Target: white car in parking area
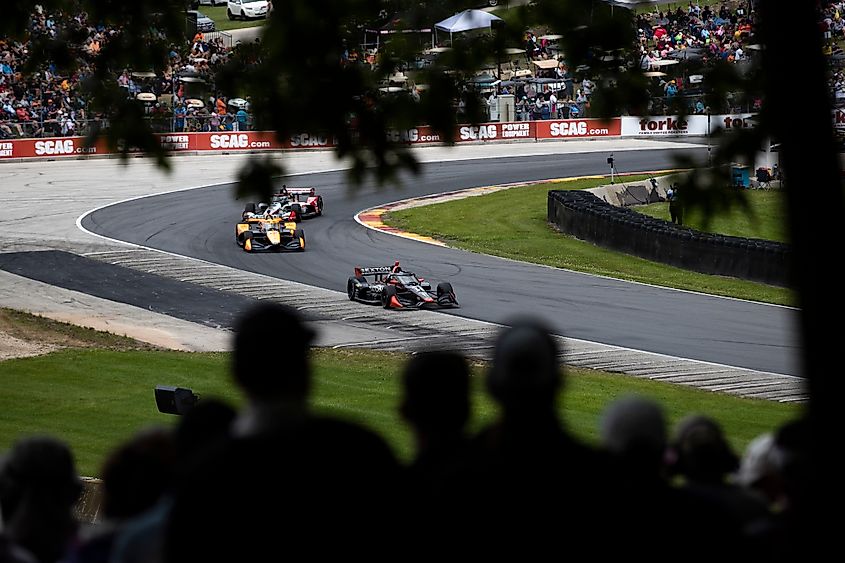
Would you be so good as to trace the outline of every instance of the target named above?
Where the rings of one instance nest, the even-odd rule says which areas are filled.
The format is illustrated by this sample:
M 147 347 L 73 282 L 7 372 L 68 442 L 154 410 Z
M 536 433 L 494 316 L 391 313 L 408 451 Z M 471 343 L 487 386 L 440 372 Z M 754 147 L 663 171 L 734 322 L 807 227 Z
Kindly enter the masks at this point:
M 227 5 L 227 15 L 230 20 L 238 19 L 257 18 L 266 18 L 268 13 L 269 5 L 267 0 L 252 1 L 248 0 L 228 0 Z

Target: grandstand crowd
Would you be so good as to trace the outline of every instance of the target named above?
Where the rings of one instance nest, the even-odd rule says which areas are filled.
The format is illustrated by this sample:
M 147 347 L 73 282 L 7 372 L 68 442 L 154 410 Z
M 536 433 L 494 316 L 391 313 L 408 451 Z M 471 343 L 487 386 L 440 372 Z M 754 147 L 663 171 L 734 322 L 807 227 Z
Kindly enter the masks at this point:
M 36 4 L 29 31 L 29 39 L 23 42 L 0 38 L 0 139 L 32 137 L 56 137 L 88 134 L 92 127 L 108 125 L 102 114 L 91 110 L 82 83 L 89 76 L 101 50 L 116 33 L 115 29 L 89 21 L 87 14 L 48 13 Z M 167 69 L 157 76 L 144 69 L 126 69 L 115 77 L 116 85 L 125 90 L 127 98 L 138 99 L 155 128 L 163 132 L 182 131 L 244 130 L 252 124 L 244 104 L 230 105 L 228 99 L 218 94 L 193 100 L 190 95 L 191 85 L 200 80 L 206 87 L 195 89 L 214 92 L 213 75 L 216 69 L 227 61 L 234 47 L 225 44 L 221 36 L 210 37 L 198 32 L 190 41 L 171 47 Z M 33 42 L 45 38 L 55 38 L 60 36 L 81 36 L 86 38 L 74 51 L 74 70 L 63 74 L 53 63 L 30 71 L 29 66 Z M 150 99 L 138 94 L 152 94 Z
M 103 116 L 91 111 L 81 87 L 100 51 L 117 31 L 89 20 L 86 14 L 48 13 L 36 4 L 31 22 L 29 42 L 0 40 L 0 138 L 78 135 L 87 133 L 94 124 L 102 124 Z M 650 76 L 651 114 L 663 114 L 677 108 L 677 101 L 683 99 L 688 113 L 705 113 L 703 73 L 708 64 L 719 59 L 745 67 L 760 51 L 754 40 L 755 2 L 726 1 L 720 4 L 684 3 L 636 15 L 641 69 L 661 76 Z M 148 77 L 144 69 L 127 69 L 114 78 L 131 98 L 150 93 L 142 102 L 155 127 L 159 131 L 201 131 L 242 130 L 253 126 L 245 99 L 235 104 L 215 91 L 214 74 L 236 48 L 226 44 L 218 33 L 212 38 L 199 32 L 192 40 L 171 47 L 169 66 L 160 76 Z M 588 117 L 595 84 L 588 68 L 571 69 L 553 41 L 526 31 L 524 60 L 512 62 L 497 87 L 480 87 L 481 94 L 489 100 L 491 120 L 497 117 L 496 98 L 502 94 L 515 94 L 517 120 Z M 63 31 L 81 32 L 86 39 L 76 53 L 76 70 L 63 75 L 53 64 L 27 71 L 32 39 L 57 36 Z M 845 96 L 840 65 L 845 56 L 838 44 L 843 37 L 842 1 L 819 2 L 819 23 L 827 41 L 825 49 L 832 64 L 830 88 L 835 101 Z M 759 111 L 761 100 L 743 103 L 738 98 L 723 108 L 709 108 L 713 112 Z M 679 60 L 693 63 L 698 70 L 692 75 L 686 65 L 670 64 Z M 533 62 L 556 61 L 556 67 L 534 67 Z M 521 62 L 526 64 L 531 73 L 520 72 Z M 206 87 L 191 88 L 198 78 Z M 193 97 L 191 90 L 210 92 Z
M 793 559 L 800 551 L 801 515 L 806 483 L 805 426 L 798 420 L 754 440 L 740 460 L 715 420 L 692 414 L 670 429 L 660 405 L 645 398 L 623 397 L 606 408 L 599 422 L 600 444 L 591 447 L 576 440 L 559 419 L 558 400 L 566 404 L 566 379 L 559 367 L 557 341 L 540 322 L 519 318 L 497 335 L 492 361 L 483 377 L 487 394 L 500 406 L 497 420 L 476 432 L 468 432 L 471 404 L 470 366 L 464 356 L 448 351 L 428 351 L 410 357 L 403 368 L 399 410 L 415 440 L 414 460 L 402 464 L 381 436 L 362 426 L 313 412 L 308 405 L 312 382 L 309 348 L 316 335 L 296 310 L 265 301 L 242 315 L 235 329 L 230 375 L 247 400 L 239 411 L 214 398 L 200 400 L 172 430 L 144 429 L 110 454 L 102 469 L 103 495 L 97 524 L 80 528 L 71 510 L 81 490 L 70 449 L 51 437 L 20 439 L 0 461 L 0 559 L 3 563 L 225 561 L 331 557 L 403 560 L 450 556 L 534 558 L 556 553 L 582 560 L 634 555 L 652 560 L 714 561 L 722 558 L 776 561 Z M 286 327 L 284 359 L 267 363 L 267 351 L 277 347 L 278 326 Z

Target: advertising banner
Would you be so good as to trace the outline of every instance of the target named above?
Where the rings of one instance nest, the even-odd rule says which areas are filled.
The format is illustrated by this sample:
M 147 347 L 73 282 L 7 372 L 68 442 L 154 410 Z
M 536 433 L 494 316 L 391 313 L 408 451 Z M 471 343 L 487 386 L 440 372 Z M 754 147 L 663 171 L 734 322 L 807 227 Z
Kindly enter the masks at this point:
M 239 150 L 283 148 L 282 144 L 276 141 L 275 136 L 260 132 L 232 132 L 195 133 L 190 135 L 193 143 L 190 150 L 201 151 L 226 151 Z
M 419 126 L 405 130 L 388 130 L 387 135 L 388 141 L 396 143 L 418 144 L 427 143 L 439 143 L 444 141 L 439 134 L 434 132 L 430 126 Z
M 274 134 L 269 132 L 203 132 L 201 133 L 169 133 L 157 135 L 162 148 L 173 152 L 196 151 L 214 151 L 225 152 L 234 151 L 327 148 L 335 146 L 334 140 L 324 135 L 304 133 L 292 135 L 284 142 L 279 142 Z M 45 139 L 20 139 L 0 141 L 0 159 L 43 157 L 73 157 L 109 154 L 115 151 L 110 151 L 103 140 L 98 140 L 93 147 L 85 147 L 83 136 Z M 137 148 L 128 152 L 140 152 Z
M 656 116 L 640 117 L 630 116 L 622 117 L 622 136 L 705 136 L 714 132 L 718 129 L 724 129 L 729 130 L 753 127 L 753 114 L 749 113 L 742 114 L 697 115 L 689 115 L 682 118 L 678 116 Z
M 455 131 L 455 142 L 565 139 L 570 138 L 680 136 L 704 136 L 720 128 L 728 130 L 754 127 L 753 114 L 731 114 L 727 115 L 691 115 L 682 119 L 676 116 L 623 117 L 606 120 L 594 119 L 579 119 L 491 123 L 458 126 Z M 222 132 L 170 133 L 157 135 L 162 148 L 176 152 L 221 152 L 267 150 L 294 150 L 332 148 L 337 144 L 334 138 L 323 134 L 298 133 L 280 142 L 272 132 Z M 61 138 L 0 140 L 0 159 L 78 157 L 89 155 L 102 155 L 111 153 L 104 141 L 98 140 L 93 147 L 85 147 L 83 136 Z M 443 143 L 444 139 L 427 125 L 404 130 L 392 130 L 385 133 L 390 141 L 411 144 Z M 834 124 L 838 132 L 845 133 L 845 112 L 837 109 L 833 115 Z
M 612 137 L 621 135 L 622 126 L 620 118 L 613 118 L 609 120 L 589 119 L 573 119 L 536 122 L 536 139 L 576 138 L 599 137 Z
M 536 122 L 530 121 L 522 121 L 520 122 L 488 123 L 475 126 L 471 125 L 463 125 L 458 127 L 457 134 L 455 140 L 459 142 L 470 141 L 497 141 L 521 139 L 536 139 Z
M 97 154 L 108 154 L 104 143 L 99 142 L 91 147 L 84 146 L 84 137 L 66 137 L 64 138 L 36 139 L 27 139 L 0 141 L 0 159 L 15 158 L 77 156 Z

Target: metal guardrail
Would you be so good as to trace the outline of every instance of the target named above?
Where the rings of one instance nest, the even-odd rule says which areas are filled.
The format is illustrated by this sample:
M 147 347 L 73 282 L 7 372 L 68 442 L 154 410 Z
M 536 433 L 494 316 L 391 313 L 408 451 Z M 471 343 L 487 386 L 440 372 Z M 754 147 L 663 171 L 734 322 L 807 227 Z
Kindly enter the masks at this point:
M 234 43 L 234 39 L 231 33 L 224 31 L 213 31 L 211 32 L 206 32 L 203 34 L 206 40 L 206 41 L 210 42 L 219 39 L 222 41 L 224 47 L 229 48 L 233 47 Z
M 84 136 L 96 131 L 106 131 L 109 127 L 109 120 L 102 119 L 73 121 L 72 128 L 58 120 L 16 122 L 12 121 L 0 121 L 0 140 L 7 140 L 31 138 L 50 138 L 80 136 Z M 207 115 L 187 116 L 181 120 L 171 116 L 154 117 L 147 120 L 153 133 L 189 132 L 226 132 L 249 131 L 253 129 L 253 124 L 251 116 L 245 124 L 239 123 L 234 115 L 228 114 L 224 116 L 215 116 Z

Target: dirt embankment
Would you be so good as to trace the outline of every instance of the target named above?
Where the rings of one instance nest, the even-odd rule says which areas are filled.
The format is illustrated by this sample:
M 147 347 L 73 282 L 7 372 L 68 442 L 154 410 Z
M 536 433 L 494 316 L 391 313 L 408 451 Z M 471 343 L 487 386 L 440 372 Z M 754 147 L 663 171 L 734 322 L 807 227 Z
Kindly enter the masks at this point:
M 157 347 L 128 338 L 81 327 L 9 309 L 0 309 L 0 361 L 17 358 L 41 355 L 63 348 L 102 348 L 118 350 L 143 349 L 155 349 Z

